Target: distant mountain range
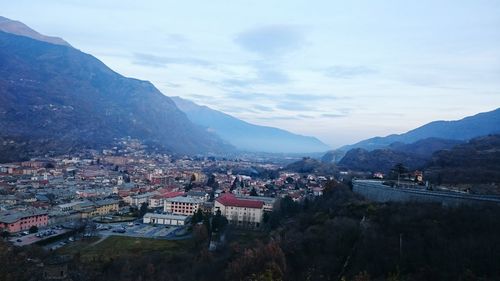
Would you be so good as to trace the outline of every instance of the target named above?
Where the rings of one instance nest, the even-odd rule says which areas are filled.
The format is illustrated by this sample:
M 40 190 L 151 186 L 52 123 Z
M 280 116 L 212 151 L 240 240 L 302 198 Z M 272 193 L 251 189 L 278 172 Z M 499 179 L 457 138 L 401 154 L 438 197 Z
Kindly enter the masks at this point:
M 284 153 L 301 153 L 324 152 L 330 148 L 315 137 L 299 135 L 280 129 L 271 127 L 255 125 L 236 118 L 232 116 L 210 108 L 205 106 L 198 105 L 191 101 L 177 97 L 172 97 L 178 108 L 182 110 L 192 122 L 205 128 L 211 132 L 213 132 L 237 148 L 244 151 L 257 152 Z
M 336 150 L 327 152 L 322 159 L 325 162 L 339 162 L 348 151 L 355 148 L 361 148 L 368 151 L 379 149 L 388 148 L 402 144 L 408 144 L 429 138 L 434 138 L 446 140 L 451 140 L 466 141 L 475 137 L 483 136 L 487 135 L 500 133 L 500 107 L 492 111 L 477 114 L 473 116 L 466 117 L 460 120 L 452 121 L 435 121 L 422 126 L 402 134 L 395 134 L 384 137 L 376 137 L 361 141 L 351 145 L 344 146 Z
M 143 140 L 167 151 L 189 154 L 202 153 L 218 153 L 234 150 L 232 146 L 223 141 L 215 135 L 192 123 L 183 112 L 178 109 L 173 101 L 161 93 L 149 82 L 124 77 L 110 69 L 95 57 L 79 51 L 58 40 L 54 45 L 51 39 L 42 35 L 43 42 L 39 40 L 39 35 L 28 32 L 28 37 L 0 31 L 0 141 L 0 154 L 4 158 L 0 161 L 13 161 L 50 152 L 65 153 L 84 147 L 96 148 L 111 144 L 116 138 L 129 136 Z M 20 26 L 14 23 L 9 24 L 2 18 L 3 30 L 8 30 L 4 26 Z

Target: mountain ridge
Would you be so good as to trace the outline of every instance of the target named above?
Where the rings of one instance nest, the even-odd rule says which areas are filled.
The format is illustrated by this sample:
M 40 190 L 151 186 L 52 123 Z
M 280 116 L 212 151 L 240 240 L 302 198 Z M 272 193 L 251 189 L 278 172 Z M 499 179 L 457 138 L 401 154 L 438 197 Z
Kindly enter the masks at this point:
M 49 36 L 41 34 L 31 28 L 23 23 L 19 21 L 9 19 L 5 17 L 0 16 L 0 31 L 17 35 L 22 36 L 28 37 L 36 40 L 54 44 L 72 47 L 68 42 L 59 37 Z
M 224 113 L 179 97 L 171 97 L 178 107 L 185 113 L 191 121 L 217 134 L 224 140 L 232 144 L 237 148 L 242 150 L 256 152 L 287 153 L 306 153 L 327 151 L 329 147 L 316 138 L 292 133 L 282 129 L 266 126 L 256 125 L 237 118 L 228 114 Z
M 322 159 L 326 162 L 339 162 L 348 150 L 355 148 L 362 148 L 369 151 L 390 147 L 389 146 L 394 143 L 410 144 L 423 139 L 432 138 L 451 140 L 466 141 L 476 137 L 500 133 L 500 108 L 495 109 L 487 112 L 483 112 L 457 120 L 447 121 L 440 120 L 431 122 L 401 134 L 393 134 L 383 137 L 375 137 L 366 139 L 351 145 L 346 145 L 332 151 L 327 152 Z
M 173 101 L 159 91 L 149 82 L 125 77 L 115 72 L 93 56 L 64 45 L 54 44 L 0 31 L 0 136 L 6 140 L 17 139 L 23 142 L 39 139 L 46 144 L 52 141 L 51 148 L 61 148 L 59 152 L 64 152 L 64 148 L 90 146 L 101 147 L 117 138 L 129 136 L 157 144 L 161 149 L 184 154 L 209 153 L 222 153 L 233 148 L 214 135 L 193 124 L 182 111 L 178 109 Z M 48 150 L 43 147 L 34 147 L 35 154 L 42 154 Z

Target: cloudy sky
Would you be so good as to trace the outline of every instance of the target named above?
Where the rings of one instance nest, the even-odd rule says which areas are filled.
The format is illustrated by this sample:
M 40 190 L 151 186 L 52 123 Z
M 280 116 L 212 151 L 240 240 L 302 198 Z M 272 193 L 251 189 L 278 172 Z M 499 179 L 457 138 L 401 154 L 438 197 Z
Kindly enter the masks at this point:
M 0 0 L 0 15 L 23 22 L 42 33 L 61 37 L 82 51 L 92 54 L 123 75 L 151 81 L 166 95 L 183 97 L 254 123 L 279 127 L 297 133 L 315 136 L 334 147 L 377 135 L 403 132 L 430 121 L 455 119 L 500 107 L 500 1 L 451 1 L 431 0 L 385 1 L 381 0 L 351 1 L 158 1 L 94 0 L 76 1 L 46 0 L 42 1 Z

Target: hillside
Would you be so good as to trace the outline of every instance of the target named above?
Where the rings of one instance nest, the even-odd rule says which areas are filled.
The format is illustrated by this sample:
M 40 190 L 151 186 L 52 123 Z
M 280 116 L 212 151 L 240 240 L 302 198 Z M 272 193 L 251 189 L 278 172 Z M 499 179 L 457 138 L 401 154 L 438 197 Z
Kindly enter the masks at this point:
M 298 135 L 277 128 L 255 125 L 236 118 L 227 114 L 217 111 L 205 106 L 201 106 L 179 97 L 172 97 L 177 106 L 185 113 L 192 122 L 206 128 L 210 131 L 215 133 L 224 140 L 230 143 L 240 150 L 254 152 L 287 153 L 301 153 L 322 152 L 328 150 L 328 146 L 317 139 L 313 137 Z
M 307 157 L 302 158 L 304 159 L 291 163 L 284 168 L 285 171 L 300 173 L 315 173 L 319 174 L 328 175 L 334 174 L 337 170 L 336 166 L 332 164 L 323 163 L 315 159 Z
M 384 137 L 376 137 L 367 139 L 351 145 L 347 145 L 335 150 L 327 152 L 322 158 L 324 162 L 340 161 L 345 153 L 351 149 L 356 148 L 362 148 L 369 151 L 377 149 L 386 148 L 392 144 L 397 143 L 407 144 L 416 142 L 420 140 L 431 138 L 462 141 L 466 141 L 472 138 L 492 134 L 500 133 L 500 107 L 495 110 L 481 113 L 458 120 L 452 121 L 435 121 L 414 129 L 402 134 L 394 134 Z
M 0 136 L 4 140 L 0 145 L 0 152 L 8 149 L 19 148 L 19 153 L 9 151 L 17 158 L 39 155 L 47 152 L 64 153 L 77 148 L 86 147 L 98 147 L 109 145 L 114 139 L 129 136 L 157 144 L 161 148 L 173 152 L 191 154 L 198 153 L 221 152 L 232 148 L 214 135 L 191 123 L 184 113 L 179 110 L 173 101 L 158 91 L 150 82 L 127 78 L 115 72 L 94 57 L 67 46 L 53 44 L 0 31 Z M 19 160 L 9 157 L 0 161 L 8 161 Z
M 338 162 L 339 167 L 346 168 L 357 171 L 378 172 L 388 173 L 396 164 L 401 163 L 406 167 L 410 169 L 418 169 L 424 166 L 428 162 L 425 158 L 415 155 L 389 149 L 379 149 L 370 151 L 360 148 L 356 148 L 348 151 L 339 163 Z
M 441 150 L 446 150 L 451 148 L 459 144 L 465 143 L 464 141 L 458 140 L 454 140 L 434 138 L 426 138 L 409 144 L 399 142 L 393 143 L 388 146 L 388 149 L 409 154 L 413 154 L 425 158 L 430 158 L 434 152 Z
M 426 138 L 413 143 L 407 144 L 399 142 L 390 144 L 387 148 L 377 149 L 371 151 L 360 148 L 355 148 L 348 151 L 338 163 L 342 167 L 357 171 L 388 172 L 395 164 L 400 163 L 411 169 L 420 169 L 426 165 L 431 159 L 434 152 L 441 150 L 449 149 L 459 144 L 463 143 L 462 141 L 433 138 Z
M 377 137 L 368 139 L 349 146 L 343 148 L 362 148 L 371 150 L 387 146 L 395 142 L 410 143 L 427 138 L 437 138 L 455 140 L 468 140 L 475 137 L 496 133 L 500 133 L 500 107 L 492 111 L 481 113 L 458 120 L 452 121 L 435 121 L 409 131 L 403 134 L 396 134 L 383 137 Z
M 428 166 L 426 175 L 428 179 L 438 184 L 492 184 L 500 188 L 500 135 L 491 135 L 485 137 L 475 138 L 466 143 L 457 146 L 449 150 L 436 152 L 433 156 L 432 160 Z

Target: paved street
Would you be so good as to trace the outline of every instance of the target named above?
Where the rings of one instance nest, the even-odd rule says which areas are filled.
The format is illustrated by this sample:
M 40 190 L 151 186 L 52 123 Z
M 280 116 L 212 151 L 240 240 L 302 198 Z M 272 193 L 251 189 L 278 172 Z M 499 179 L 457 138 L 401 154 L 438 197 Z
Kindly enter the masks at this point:
M 45 231 L 50 229 L 54 232 L 53 234 L 42 237 L 36 237 L 37 233 L 30 234 L 23 236 L 15 236 L 10 238 L 9 240 L 16 246 L 23 246 L 32 244 L 46 239 L 61 235 L 71 230 L 66 229 L 52 229 L 49 228 L 45 229 L 40 229 L 38 233 L 41 233 Z

